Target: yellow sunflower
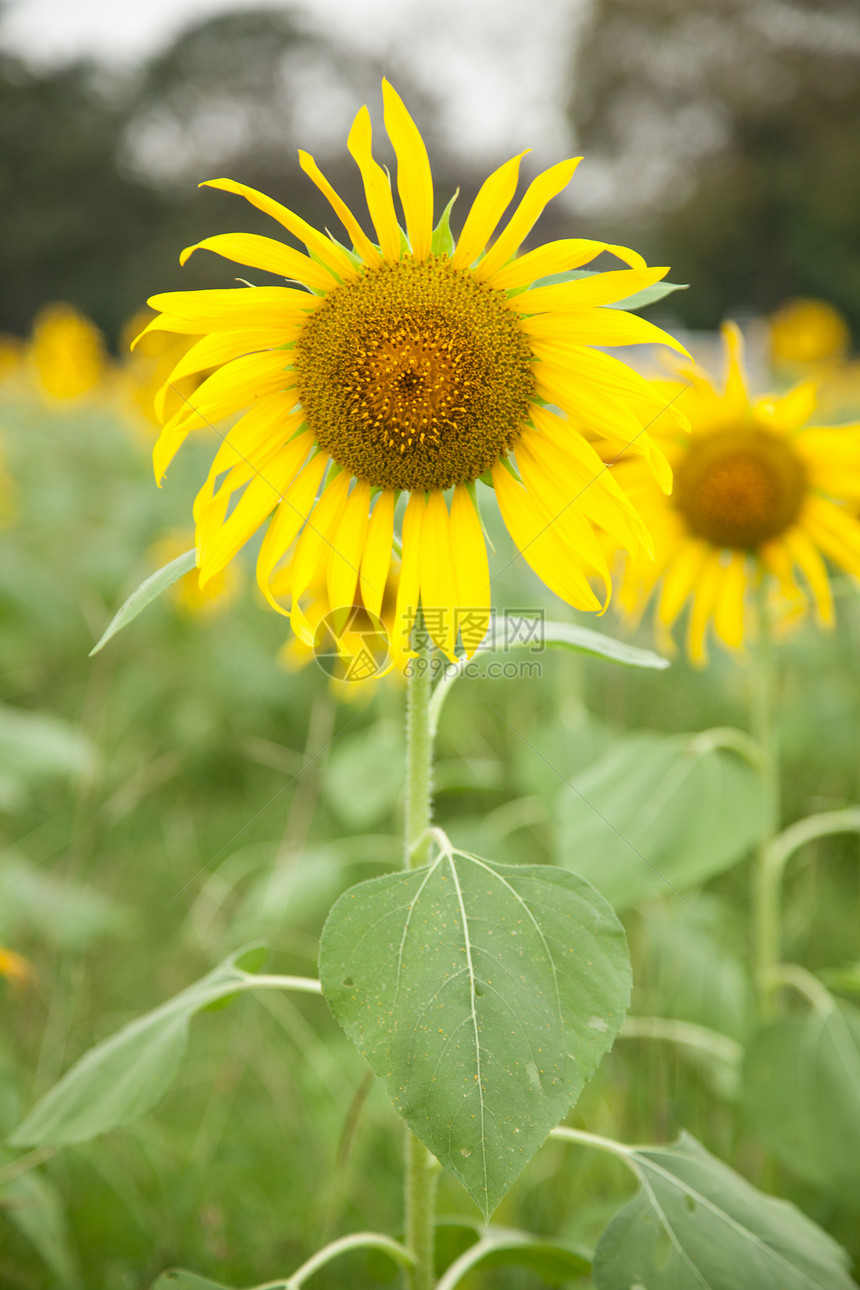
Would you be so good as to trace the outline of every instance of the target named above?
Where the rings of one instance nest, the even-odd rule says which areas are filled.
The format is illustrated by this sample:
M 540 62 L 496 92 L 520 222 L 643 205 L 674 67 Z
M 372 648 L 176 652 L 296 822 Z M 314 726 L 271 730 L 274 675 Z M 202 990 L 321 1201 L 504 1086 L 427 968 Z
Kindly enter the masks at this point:
M 860 496 L 860 424 L 826 427 L 807 425 L 816 407 L 816 386 L 804 381 L 786 394 L 750 399 L 743 365 L 742 338 L 736 325 L 729 323 L 722 328 L 727 358 L 727 378 L 722 393 L 700 368 L 681 369 L 679 382 L 655 382 L 655 387 L 687 413 L 693 431 L 689 437 L 655 429 L 655 440 L 665 453 L 674 471 L 674 491 L 665 498 L 633 458 L 619 462 L 616 475 L 653 534 L 656 560 L 634 558 L 628 562 L 620 595 L 621 603 L 630 613 L 638 615 L 660 582 L 655 614 L 662 645 L 669 644 L 668 633 L 689 598 L 688 654 L 697 665 L 707 661 L 706 635 L 709 622 L 727 647 L 741 648 L 746 635 L 745 606 L 748 590 L 769 576 L 787 608 L 813 600 L 820 624 L 832 624 L 833 606 L 825 557 L 860 578 L 860 524 L 852 513 Z
M 391 650 L 406 658 L 412 625 L 420 602 L 436 645 L 453 658 L 458 636 L 470 656 L 485 635 L 490 613 L 490 578 L 475 481 L 491 485 L 514 543 L 548 587 L 577 608 L 601 609 L 592 578 L 609 594 L 609 574 L 598 529 L 633 551 L 648 541 L 640 518 L 589 441 L 599 433 L 613 454 L 631 447 L 645 459 L 663 488 L 670 488 L 670 470 L 645 429 L 663 410 L 661 398 L 640 375 L 594 347 L 661 343 L 686 351 L 651 322 L 610 306 L 664 277 L 629 249 L 587 239 L 566 239 L 517 255 L 546 204 L 569 183 L 579 159 L 565 160 L 535 178 L 498 232 L 516 190 L 522 153 L 501 166 L 483 184 L 454 243 L 445 210 L 435 228 L 433 181 L 425 143 L 396 92 L 383 83 L 385 123 L 397 160 L 396 184 L 406 228 L 399 224 L 390 175 L 372 156 L 369 110 L 358 111 L 347 145 L 358 166 L 377 241 L 372 240 L 308 154 L 299 152 L 302 169 L 330 203 L 352 246 L 341 245 L 274 200 L 230 179 L 211 180 L 208 185 L 241 195 L 287 230 L 308 252 L 266 237 L 239 233 L 210 237 L 182 252 L 182 263 L 199 247 L 300 284 L 166 293 L 149 299 L 159 316 L 145 328 L 199 336 L 162 387 L 161 405 L 180 380 L 200 370 L 216 369 L 165 423 L 153 457 L 158 482 L 188 433 L 242 412 L 222 441 L 194 508 L 201 582 L 212 579 L 267 520 L 256 571 L 261 589 L 275 608 L 287 613 L 271 586 L 289 587 L 291 627 L 307 643 L 313 634 L 301 602 L 323 570 L 328 607 L 351 606 L 359 586 L 363 605 L 378 618 L 393 550 L 403 551 Z M 540 280 L 577 269 L 607 250 L 632 267 L 541 285 Z

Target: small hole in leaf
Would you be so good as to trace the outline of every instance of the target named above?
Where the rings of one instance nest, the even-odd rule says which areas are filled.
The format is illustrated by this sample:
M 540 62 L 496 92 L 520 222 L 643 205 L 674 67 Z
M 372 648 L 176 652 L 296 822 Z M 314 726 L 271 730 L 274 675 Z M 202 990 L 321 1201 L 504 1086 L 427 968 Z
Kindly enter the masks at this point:
M 342 985 L 346 988 L 350 988 L 353 987 L 354 983 L 353 979 L 351 977 L 347 977 L 343 979 Z
M 693 1196 L 685 1192 L 684 1201 L 687 1211 L 692 1214 L 696 1212 L 697 1208 L 697 1203 Z

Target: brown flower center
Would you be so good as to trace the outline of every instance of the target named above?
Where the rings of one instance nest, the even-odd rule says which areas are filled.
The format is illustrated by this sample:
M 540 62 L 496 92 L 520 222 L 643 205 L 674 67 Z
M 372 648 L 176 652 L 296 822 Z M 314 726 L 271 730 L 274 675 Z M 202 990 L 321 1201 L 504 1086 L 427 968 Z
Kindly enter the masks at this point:
M 693 440 L 685 456 L 676 467 L 673 500 L 692 534 L 718 547 L 752 550 L 786 532 L 798 518 L 807 488 L 807 477 L 804 465 L 785 438 L 762 428 L 724 430 Z
M 307 421 L 321 448 L 350 473 L 382 488 L 411 490 L 442 489 L 477 478 L 512 449 L 526 419 L 535 388 L 530 349 L 504 294 L 480 284 L 467 272 L 452 269 L 446 260 L 434 257 L 422 262 L 406 259 L 365 272 L 359 279 L 336 286 L 305 324 L 295 348 L 296 383 Z

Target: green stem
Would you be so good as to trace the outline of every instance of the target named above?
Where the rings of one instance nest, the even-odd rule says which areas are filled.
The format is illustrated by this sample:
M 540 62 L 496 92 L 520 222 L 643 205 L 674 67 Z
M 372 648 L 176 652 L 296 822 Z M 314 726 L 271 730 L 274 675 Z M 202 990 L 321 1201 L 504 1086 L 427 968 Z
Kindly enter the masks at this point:
M 256 1286 L 253 1290 L 299 1290 L 316 1272 L 341 1255 L 357 1249 L 368 1248 L 378 1249 L 386 1253 L 396 1262 L 404 1266 L 409 1266 L 410 1256 L 403 1246 L 385 1235 L 371 1232 L 359 1232 L 337 1239 L 318 1251 L 288 1278 L 266 1283 Z
M 757 589 L 757 620 L 758 636 L 752 680 L 751 721 L 754 736 L 761 750 L 761 773 L 763 792 L 763 814 L 756 861 L 753 890 L 753 954 L 754 978 L 760 1018 L 764 1021 L 772 1014 L 773 971 L 780 959 L 780 924 L 779 891 L 770 880 L 770 854 L 773 840 L 779 828 L 780 804 L 779 750 L 775 716 L 775 692 L 776 672 L 768 604 L 766 575 L 760 571 Z
M 405 850 L 404 865 L 407 869 L 420 866 L 427 859 L 431 818 L 433 738 L 430 711 L 431 689 L 431 657 L 429 641 L 419 617 L 414 634 L 421 641 L 416 658 L 412 660 L 407 680 Z M 407 1290 L 431 1290 L 435 1283 L 435 1215 L 437 1171 L 436 1161 L 421 1142 L 407 1128 L 405 1146 L 405 1210 L 406 1246 L 415 1263 L 404 1272 Z

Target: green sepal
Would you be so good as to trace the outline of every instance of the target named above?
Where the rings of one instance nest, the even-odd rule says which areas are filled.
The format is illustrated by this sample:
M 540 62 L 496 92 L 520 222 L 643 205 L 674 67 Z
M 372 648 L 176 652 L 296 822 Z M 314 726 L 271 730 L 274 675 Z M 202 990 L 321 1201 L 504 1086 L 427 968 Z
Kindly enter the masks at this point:
M 448 257 L 453 254 L 455 243 L 450 227 L 450 217 L 453 206 L 459 194 L 459 187 L 446 206 L 432 234 L 431 243 L 431 254 Z

